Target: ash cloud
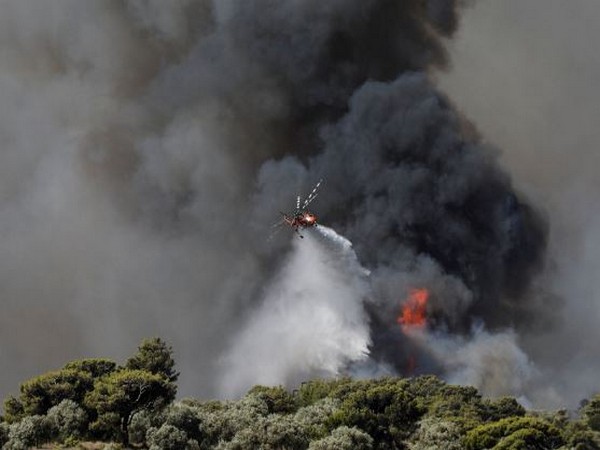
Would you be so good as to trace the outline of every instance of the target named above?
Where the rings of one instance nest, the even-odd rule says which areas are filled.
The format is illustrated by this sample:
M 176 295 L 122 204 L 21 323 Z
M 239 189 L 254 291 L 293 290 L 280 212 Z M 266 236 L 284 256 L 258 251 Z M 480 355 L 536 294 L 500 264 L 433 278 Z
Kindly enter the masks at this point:
M 181 394 L 203 396 L 236 392 L 255 381 L 292 382 L 307 373 L 320 373 L 315 358 L 324 353 L 335 368 L 319 368 L 332 374 L 358 358 L 368 344 L 374 366 L 403 372 L 410 349 L 429 355 L 430 368 L 444 375 L 449 369 L 433 352 L 403 337 L 395 321 L 401 299 L 417 283 L 431 289 L 431 325 L 458 342 L 477 342 L 472 325 L 482 322 L 490 334 L 519 336 L 531 323 L 553 324 L 548 295 L 534 283 L 544 263 L 548 231 L 544 218 L 516 189 L 498 162 L 497 151 L 482 141 L 472 126 L 432 81 L 431 70 L 448 66 L 447 42 L 456 32 L 463 1 L 334 0 L 330 1 L 205 0 L 86 3 L 62 0 L 51 3 L 6 2 L 0 22 L 0 261 L 0 360 L 7 369 L 0 392 L 14 391 L 19 381 L 76 357 L 100 355 L 124 358 L 143 336 L 160 335 L 172 343 L 181 372 Z M 360 352 L 347 354 L 333 333 L 306 358 L 285 365 L 264 356 L 270 336 L 277 336 L 281 318 L 271 307 L 284 304 L 305 318 L 303 302 L 289 303 L 281 288 L 301 281 L 298 257 L 312 248 L 318 257 L 326 254 L 313 241 L 290 243 L 289 235 L 266 241 L 273 218 L 320 177 L 327 181 L 317 202 L 320 218 L 352 241 L 359 263 L 371 272 L 367 288 L 362 285 L 346 310 L 335 293 L 348 291 L 336 277 L 351 276 L 332 263 L 323 306 L 331 305 L 335 319 L 360 324 Z M 231 376 L 234 367 L 240 378 L 222 386 L 223 371 Z M 254 356 L 259 365 L 242 369 L 243 361 Z M 473 367 L 481 359 L 464 357 Z M 329 341 L 338 350 L 325 352 Z M 490 348 L 473 344 L 474 352 Z

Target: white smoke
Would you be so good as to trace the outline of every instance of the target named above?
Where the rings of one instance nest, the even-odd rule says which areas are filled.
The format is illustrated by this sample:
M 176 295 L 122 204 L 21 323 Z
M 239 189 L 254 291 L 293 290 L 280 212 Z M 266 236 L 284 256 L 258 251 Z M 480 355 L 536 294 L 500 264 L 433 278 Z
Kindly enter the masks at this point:
M 302 231 L 304 239 L 294 238 L 290 255 L 264 292 L 262 303 L 253 313 L 235 340 L 231 349 L 223 361 L 222 394 L 231 397 L 242 393 L 254 384 L 294 384 L 314 376 L 338 376 L 350 363 L 367 359 L 370 341 L 369 330 L 363 305 L 368 289 L 365 271 L 358 262 L 350 242 L 329 228 L 319 226 L 320 236 L 309 230 Z

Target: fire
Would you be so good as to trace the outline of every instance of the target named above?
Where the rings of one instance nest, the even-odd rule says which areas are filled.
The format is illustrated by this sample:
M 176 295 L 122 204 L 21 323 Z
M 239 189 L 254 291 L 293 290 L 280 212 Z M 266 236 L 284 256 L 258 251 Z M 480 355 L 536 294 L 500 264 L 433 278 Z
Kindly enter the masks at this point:
M 426 309 L 429 296 L 429 291 L 424 288 L 420 289 L 412 289 L 409 294 L 408 298 L 402 307 L 402 313 L 397 319 L 398 324 L 402 326 L 403 330 L 415 328 L 423 328 L 426 324 Z

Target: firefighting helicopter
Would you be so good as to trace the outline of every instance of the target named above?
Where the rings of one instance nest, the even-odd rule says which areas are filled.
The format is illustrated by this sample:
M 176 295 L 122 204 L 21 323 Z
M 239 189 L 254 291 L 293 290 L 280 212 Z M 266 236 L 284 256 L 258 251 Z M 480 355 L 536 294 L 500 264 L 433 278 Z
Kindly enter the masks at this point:
M 305 238 L 301 233 L 301 230 L 317 226 L 317 216 L 308 210 L 309 204 L 317 197 L 319 188 L 323 180 L 321 178 L 302 203 L 301 196 L 297 196 L 296 203 L 296 207 L 294 211 L 290 213 L 281 213 L 283 219 L 274 225 L 278 227 L 282 225 L 286 225 L 292 228 L 297 233 L 300 238 Z

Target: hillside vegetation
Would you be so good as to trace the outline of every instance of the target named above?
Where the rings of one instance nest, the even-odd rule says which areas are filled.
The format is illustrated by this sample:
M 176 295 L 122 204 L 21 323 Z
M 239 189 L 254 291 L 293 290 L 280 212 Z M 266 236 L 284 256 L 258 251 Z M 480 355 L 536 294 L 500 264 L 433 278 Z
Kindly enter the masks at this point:
M 41 375 L 23 383 L 18 397 L 10 397 L 4 401 L 4 415 L 0 423 L 0 445 L 7 450 L 25 449 L 52 443 L 66 447 L 76 447 L 86 441 L 103 441 L 111 450 L 122 447 L 174 450 L 195 449 L 244 450 L 256 449 L 301 450 L 339 450 L 400 449 L 419 450 L 600 449 L 600 395 L 583 404 L 578 418 L 571 418 L 563 411 L 543 413 L 526 411 L 514 398 L 483 399 L 474 387 L 448 385 L 434 376 L 364 380 L 340 379 L 307 381 L 291 392 L 281 387 L 256 386 L 238 401 L 203 401 L 190 399 L 175 401 L 177 377 L 171 348 L 157 338 L 143 341 L 136 353 L 121 366 L 107 359 L 86 359 L 71 362 L 61 369 Z

